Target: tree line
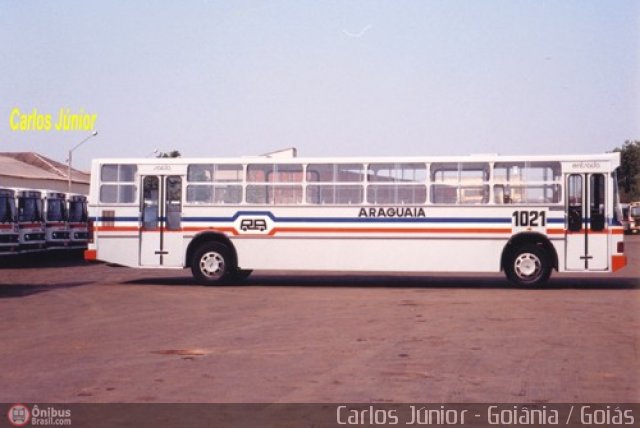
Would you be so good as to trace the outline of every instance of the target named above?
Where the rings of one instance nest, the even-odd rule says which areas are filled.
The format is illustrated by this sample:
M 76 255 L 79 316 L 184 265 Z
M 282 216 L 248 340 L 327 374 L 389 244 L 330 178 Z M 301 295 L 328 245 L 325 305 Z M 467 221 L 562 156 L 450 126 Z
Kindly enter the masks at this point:
M 617 147 L 612 151 L 621 153 L 621 164 L 617 172 L 621 203 L 627 203 L 635 201 L 640 201 L 640 140 L 627 140 L 621 147 Z

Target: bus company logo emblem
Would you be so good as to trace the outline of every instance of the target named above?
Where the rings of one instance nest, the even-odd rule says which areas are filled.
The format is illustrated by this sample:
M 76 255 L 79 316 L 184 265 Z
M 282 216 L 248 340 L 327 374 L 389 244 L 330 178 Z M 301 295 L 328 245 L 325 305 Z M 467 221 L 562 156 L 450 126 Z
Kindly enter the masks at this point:
M 267 221 L 263 218 L 243 218 L 240 222 L 240 228 L 242 232 L 254 231 L 263 232 L 267 230 L 268 226 Z
M 13 426 L 17 426 L 21 427 L 27 425 L 31 418 L 31 414 L 29 409 L 26 405 L 20 404 L 14 404 L 9 410 L 7 416 L 9 421 Z

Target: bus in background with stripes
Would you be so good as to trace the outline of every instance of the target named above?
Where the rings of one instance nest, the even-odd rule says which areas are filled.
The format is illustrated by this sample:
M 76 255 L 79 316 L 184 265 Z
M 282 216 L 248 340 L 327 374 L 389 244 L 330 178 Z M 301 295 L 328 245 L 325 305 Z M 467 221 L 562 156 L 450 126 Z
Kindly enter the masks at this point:
M 619 153 L 588 155 L 530 156 L 471 155 L 454 157 L 298 158 L 293 150 L 288 157 L 273 156 L 199 159 L 99 159 L 93 160 L 88 212 L 93 224 L 87 258 L 133 267 L 190 268 L 198 283 L 209 284 L 244 278 L 253 270 L 380 272 L 504 272 L 509 280 L 524 287 L 545 283 L 552 272 L 612 272 L 626 266 L 615 170 L 620 164 Z
M 45 190 L 41 190 L 43 197 L 43 208 L 45 223 L 45 237 L 47 249 L 67 249 L 70 242 L 68 218 L 67 194 L 61 192 Z
M 17 215 L 15 195 L 15 190 L 8 188 L 0 188 L 0 255 L 11 254 L 17 253 L 19 242 L 19 235 L 17 221 Z
M 46 234 L 45 217 L 43 209 L 43 194 L 40 190 L 26 189 L 15 189 L 17 212 L 17 222 L 19 234 L 19 252 L 23 253 L 32 252 L 38 252 L 46 249 Z
M 86 249 L 88 240 L 88 207 L 87 198 L 85 195 L 77 194 L 67 194 L 68 212 L 68 226 L 70 235 L 69 238 L 70 239 L 69 248 L 74 249 Z

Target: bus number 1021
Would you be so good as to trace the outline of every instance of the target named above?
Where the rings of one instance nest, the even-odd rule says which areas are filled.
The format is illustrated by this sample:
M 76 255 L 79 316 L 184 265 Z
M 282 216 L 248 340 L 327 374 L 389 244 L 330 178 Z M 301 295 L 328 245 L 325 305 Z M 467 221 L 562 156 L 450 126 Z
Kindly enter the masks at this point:
M 512 215 L 514 219 L 514 225 L 517 227 L 537 227 L 542 226 L 543 228 L 546 224 L 546 211 L 529 211 L 523 210 L 521 211 L 514 211 Z

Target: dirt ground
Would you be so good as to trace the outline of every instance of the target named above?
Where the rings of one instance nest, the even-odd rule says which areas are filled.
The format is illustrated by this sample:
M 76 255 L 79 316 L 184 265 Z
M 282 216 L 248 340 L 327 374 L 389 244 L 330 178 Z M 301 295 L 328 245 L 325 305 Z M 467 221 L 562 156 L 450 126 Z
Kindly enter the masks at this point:
M 244 285 L 204 287 L 193 284 L 188 271 L 139 270 L 86 263 L 75 256 L 35 257 L 1 262 L 0 271 L 0 383 L 0 402 L 408 402 L 640 402 L 640 279 L 640 237 L 630 237 L 626 243 L 630 266 L 614 275 L 555 275 L 545 289 L 527 290 L 513 288 L 501 275 L 443 276 L 255 273 Z

